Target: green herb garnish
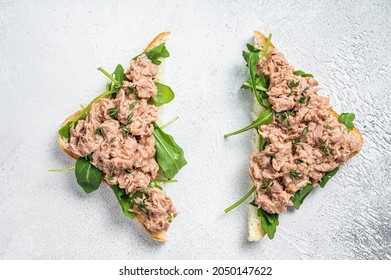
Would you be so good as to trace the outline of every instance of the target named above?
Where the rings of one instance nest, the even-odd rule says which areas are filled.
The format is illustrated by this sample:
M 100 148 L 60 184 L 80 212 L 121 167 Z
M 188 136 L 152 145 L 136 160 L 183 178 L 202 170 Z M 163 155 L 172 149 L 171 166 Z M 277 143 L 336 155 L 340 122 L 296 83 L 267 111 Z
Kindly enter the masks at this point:
M 321 148 L 325 154 L 326 156 L 330 156 L 331 154 L 331 150 L 332 152 L 333 148 L 329 147 L 326 145 L 326 141 L 320 138 L 318 138 L 318 142 L 321 143 Z
M 273 181 L 271 185 L 270 183 L 270 180 L 265 180 L 267 181 L 264 181 L 262 185 L 261 185 L 259 189 L 263 189 L 267 190 L 271 188 L 273 185 Z
M 148 100 L 148 104 L 154 105 L 157 106 L 161 106 L 170 102 L 174 99 L 175 96 L 174 93 L 170 87 L 161 83 L 155 82 L 155 84 L 157 88 L 157 95 L 155 99 L 151 98 Z
M 173 215 L 170 213 L 168 213 L 167 221 L 170 223 L 172 223 L 173 219 Z
M 89 193 L 94 191 L 99 188 L 100 185 L 102 181 L 102 177 L 103 175 L 102 171 L 97 168 L 94 166 L 92 164 L 88 159 L 80 157 L 76 162 L 75 167 L 75 174 L 77 179 L 77 183 L 81 186 L 86 193 Z
M 288 126 L 290 126 L 290 123 L 288 119 L 289 117 L 290 116 L 294 114 L 294 111 L 292 110 L 286 110 L 288 111 L 276 112 L 275 115 L 277 117 L 281 117 L 281 124 L 283 124 L 287 123 Z
M 99 134 L 103 136 L 104 135 L 104 131 L 103 131 L 102 127 L 99 126 L 95 131 L 95 134 Z
M 130 131 L 128 129 L 125 125 L 121 125 L 120 128 L 122 130 L 125 132 L 125 136 L 127 139 L 130 133 Z
M 134 113 L 132 112 L 127 116 L 126 121 L 126 123 L 129 123 L 131 119 L 132 118 Z
M 298 100 L 298 102 L 304 104 L 306 102 L 306 98 L 303 96 L 301 96 Z
M 271 214 L 265 211 L 261 208 L 258 208 L 257 216 L 261 219 L 261 227 L 267 234 L 269 238 L 269 239 L 273 239 L 275 235 L 276 229 L 276 228 L 279 224 L 279 219 L 278 221 L 279 215 L 277 214 Z

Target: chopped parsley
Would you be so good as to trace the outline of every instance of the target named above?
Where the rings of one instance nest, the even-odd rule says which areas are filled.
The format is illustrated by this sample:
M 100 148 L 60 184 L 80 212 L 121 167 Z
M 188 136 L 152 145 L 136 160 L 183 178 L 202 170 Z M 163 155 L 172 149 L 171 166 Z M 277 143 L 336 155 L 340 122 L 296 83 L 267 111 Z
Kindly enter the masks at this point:
M 108 109 L 108 112 L 111 117 L 116 117 L 118 113 L 118 109 L 116 108 L 112 108 Z
M 104 132 L 102 128 L 102 127 L 99 126 L 95 131 L 95 134 L 99 134 L 103 136 Z
M 289 86 L 291 89 L 298 87 L 298 86 L 300 82 L 301 81 L 294 82 L 294 80 L 292 80 Z
M 129 109 L 132 109 L 136 106 L 137 102 L 136 100 L 134 101 L 130 104 Z
M 290 175 L 295 179 L 299 179 L 301 177 L 301 173 L 295 170 L 291 169 L 292 170 L 289 170 Z

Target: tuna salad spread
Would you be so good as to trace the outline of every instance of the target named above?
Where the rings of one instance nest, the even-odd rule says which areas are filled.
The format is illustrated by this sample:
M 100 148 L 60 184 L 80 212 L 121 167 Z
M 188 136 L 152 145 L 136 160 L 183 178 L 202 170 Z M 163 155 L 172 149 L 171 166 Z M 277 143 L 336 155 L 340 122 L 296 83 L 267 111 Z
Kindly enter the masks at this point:
M 275 113 L 273 123 L 258 126 L 258 132 L 268 142 L 263 151 L 253 153 L 251 157 L 251 164 L 250 173 L 257 191 L 255 199 L 257 205 L 269 213 L 280 213 L 286 210 L 287 206 L 292 206 L 291 197 L 298 191 L 302 189 L 308 184 L 317 185 L 326 172 L 334 170 L 349 159 L 352 155 L 360 150 L 361 142 L 357 136 L 347 130 L 346 126 L 338 122 L 338 119 L 330 114 L 331 107 L 328 98 L 318 95 L 318 82 L 312 77 L 303 77 L 294 74 L 294 68 L 289 64 L 281 53 L 275 49 L 266 57 L 262 57 L 257 64 L 258 75 L 264 75 L 269 77 L 270 83 L 268 94 L 270 103 Z
M 229 212 L 243 202 L 255 192 L 254 199 L 250 204 L 256 207 L 256 215 L 251 212 L 249 216 L 259 218 L 261 230 L 273 239 L 278 223 L 279 213 L 286 211 L 289 205 L 299 209 L 304 200 L 318 183 L 322 189 L 329 179 L 336 174 L 340 166 L 352 157 L 362 148 L 362 135 L 354 128 L 353 121 L 356 116 L 352 113 L 344 113 L 339 116 L 331 109 L 329 98 L 318 95 L 319 88 L 318 83 L 312 75 L 300 70 L 296 70 L 288 63 L 283 54 L 278 51 L 271 43 L 271 33 L 267 38 L 259 32 L 255 32 L 256 42 L 262 42 L 262 50 L 247 44 L 248 51 L 244 51 L 243 55 L 250 73 L 250 79 L 241 86 L 252 90 L 256 101 L 255 112 L 263 108 L 256 119 L 247 127 L 225 135 L 227 137 L 241 133 L 251 129 L 255 129 L 259 138 L 256 151 L 251 155 L 251 162 L 249 172 L 253 182 L 253 186 L 243 198 L 224 211 Z M 253 225 L 250 218 L 249 224 Z
M 70 122 L 60 130 L 60 135 L 68 139 L 63 146 L 65 150 L 79 157 L 75 166 L 78 182 L 86 192 L 90 192 L 90 187 L 95 184 L 92 190 L 96 190 L 103 178 L 112 188 L 126 215 L 132 218 L 138 216 L 147 230 L 151 232 L 165 232 L 178 213 L 175 207 L 158 182 L 171 182 L 176 180 L 167 180 L 166 172 L 172 176 L 186 163 L 183 154 L 183 150 L 174 142 L 172 136 L 165 133 L 156 123 L 158 116 L 158 107 L 152 104 L 161 105 L 170 101 L 174 97 L 170 87 L 154 82 L 160 61 L 156 60 L 157 55 L 167 57 L 168 53 L 163 44 L 131 60 L 129 69 L 124 73 L 122 66 L 118 66 L 112 76 L 100 68 L 100 70 L 114 82 L 108 85 L 106 93 L 102 95 L 89 105 L 88 112 L 80 114 L 76 121 Z M 169 160 L 171 155 L 177 153 L 177 158 Z M 176 168 L 174 172 L 170 171 L 170 164 Z M 69 129 L 68 134 L 63 132 L 65 128 Z M 179 158 L 183 159 L 179 163 L 174 161 Z M 98 177 L 96 185 L 93 177 Z M 166 138 L 172 139 L 171 143 Z M 159 152 L 160 158 L 156 157 Z M 162 142 L 157 143 L 157 139 Z

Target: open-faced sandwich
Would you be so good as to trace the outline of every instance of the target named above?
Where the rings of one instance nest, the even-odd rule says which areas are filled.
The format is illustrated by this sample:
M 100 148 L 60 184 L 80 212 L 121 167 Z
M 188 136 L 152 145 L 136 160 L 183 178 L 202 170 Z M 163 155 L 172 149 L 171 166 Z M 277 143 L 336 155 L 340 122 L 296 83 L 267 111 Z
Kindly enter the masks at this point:
M 175 142 L 172 137 L 162 130 L 169 124 L 161 126 L 157 124 L 159 106 L 169 102 L 175 97 L 171 88 L 157 81 L 161 60 L 170 56 L 164 44 L 170 32 L 165 32 L 158 35 L 147 47 L 142 53 L 131 60 L 129 68 L 125 71 L 120 64 L 111 75 L 102 68 L 98 69 L 112 81 L 106 87 L 106 91 L 94 99 L 86 106 L 66 119 L 63 123 L 59 133 L 58 141 L 61 148 L 65 153 L 76 160 L 75 166 L 68 169 L 74 169 L 77 181 L 84 191 L 89 193 L 97 189 L 103 180 L 107 185 L 111 187 L 125 215 L 133 219 L 137 219 L 152 238 L 159 241 L 167 241 L 166 232 L 170 224 L 177 215 L 177 211 L 171 200 L 166 194 L 161 185 L 167 182 L 174 182 L 173 177 L 186 163 L 183 151 Z
M 363 139 L 359 131 L 354 127 L 353 122 L 355 115 L 351 113 L 344 113 L 340 115 L 333 111 L 328 98 L 317 94 L 319 90 L 318 83 L 312 75 L 300 70 L 296 70 L 288 62 L 282 53 L 277 50 L 271 42 L 271 34 L 267 38 L 257 30 L 254 35 L 254 45 L 247 45 L 249 51 L 242 53 L 249 69 L 250 79 L 244 83 L 243 87 L 251 90 L 255 98 L 253 112 L 253 123 L 241 130 L 225 135 L 227 137 L 249 130 L 254 129 L 254 150 L 252 154 L 249 172 L 253 182 L 253 186 L 247 194 L 235 204 L 225 210 L 227 213 L 251 196 L 254 198 L 249 206 L 248 225 L 248 241 L 259 241 L 266 233 L 271 240 L 274 236 L 279 222 L 279 215 L 292 206 L 299 209 L 304 200 L 318 184 L 322 189 L 329 179 L 337 173 L 340 166 L 357 154 L 361 148 Z

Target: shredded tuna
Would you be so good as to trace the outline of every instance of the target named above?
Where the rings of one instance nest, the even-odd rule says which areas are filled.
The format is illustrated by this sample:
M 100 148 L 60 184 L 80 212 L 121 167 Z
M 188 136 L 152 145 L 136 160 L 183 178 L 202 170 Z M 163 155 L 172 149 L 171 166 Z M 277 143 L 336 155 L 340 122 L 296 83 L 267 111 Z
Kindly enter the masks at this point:
M 158 73 L 158 67 L 149 60 L 145 54 L 139 56 L 136 60 L 132 60 L 130 63 L 130 67 L 126 75 L 129 80 L 132 80 L 132 83 L 124 83 L 125 88 L 129 86 L 135 88 L 140 98 L 155 98 L 157 94 L 157 90 L 155 84 L 153 80 L 154 76 Z
M 258 63 L 257 72 L 270 77 L 270 89 L 268 93 L 270 103 L 275 113 L 274 121 L 266 125 L 261 125 L 258 129 L 259 134 L 267 140 L 267 145 L 263 151 L 252 153 L 251 160 L 250 175 L 257 189 L 255 200 L 259 207 L 270 213 L 280 213 L 286 211 L 287 207 L 292 205 L 291 197 L 308 184 L 316 185 L 326 172 L 330 171 L 346 162 L 353 154 L 361 149 L 361 141 L 334 117 L 330 115 L 330 108 L 329 99 L 318 95 L 318 82 L 311 77 L 304 78 L 293 74 L 294 70 L 279 51 L 273 50 L 267 57 L 263 57 Z
M 80 120 L 75 127 L 71 129 L 70 141 L 66 145 L 66 149 L 81 157 L 91 156 L 93 165 L 103 171 L 105 180 L 111 185 L 117 184 L 129 194 L 140 192 L 145 193 L 147 197 L 142 204 L 147 211 L 141 211 L 139 206 L 135 205 L 135 209 L 128 209 L 143 215 L 146 227 L 152 231 L 160 231 L 167 230 L 169 224 L 167 220 L 168 216 L 172 218 L 178 214 L 170 199 L 165 195 L 164 191 L 149 187 L 150 182 L 156 178 L 159 168 L 155 158 L 155 143 L 153 122 L 157 120 L 158 108 L 147 103 L 147 99 L 156 97 L 157 90 L 153 80 L 157 72 L 157 67 L 144 54 L 135 59 L 130 62 L 130 67 L 125 76 L 130 80 L 123 83 L 123 87 L 118 92 L 114 99 L 103 98 L 93 104 L 85 120 Z
M 152 231 L 156 231 L 157 232 L 162 231 L 166 231 L 168 228 L 172 219 L 176 217 L 178 213 L 170 198 L 161 190 L 155 188 L 149 190 L 148 194 L 134 200 L 139 205 L 144 205 L 139 202 L 144 202 L 146 207 L 136 206 L 133 211 L 140 214 L 147 214 L 148 218 L 145 224 L 146 227 Z

